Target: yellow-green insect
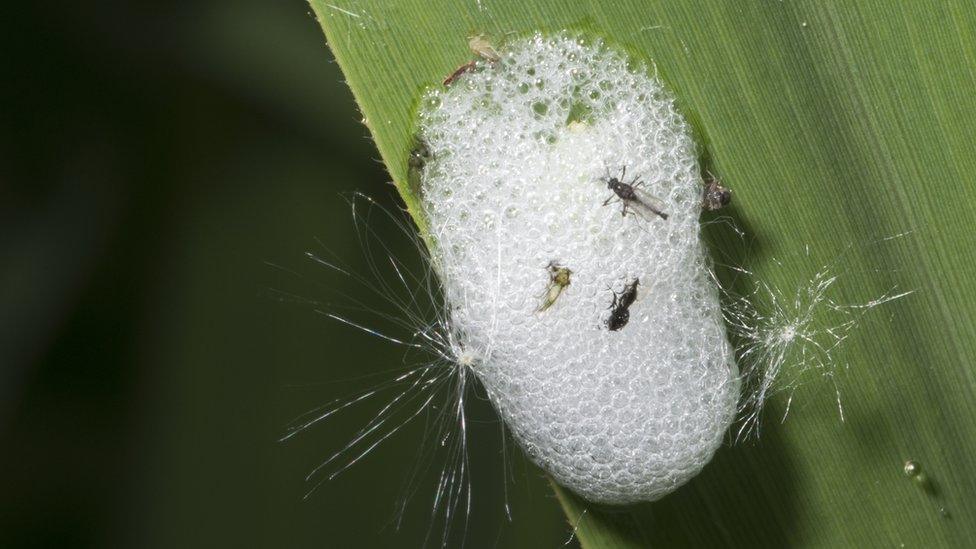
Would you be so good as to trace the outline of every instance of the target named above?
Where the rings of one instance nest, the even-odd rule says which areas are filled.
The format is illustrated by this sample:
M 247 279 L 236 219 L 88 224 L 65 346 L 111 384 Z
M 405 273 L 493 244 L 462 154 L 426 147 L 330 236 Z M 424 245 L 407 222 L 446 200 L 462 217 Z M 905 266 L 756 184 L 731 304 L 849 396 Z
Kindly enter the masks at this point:
M 546 267 L 549 273 L 550 279 L 549 283 L 542 297 L 542 303 L 536 312 L 543 312 L 552 306 L 564 290 L 570 283 L 572 272 L 569 268 L 560 265 L 553 261 Z
M 469 49 L 478 56 L 487 61 L 493 63 L 498 62 L 501 58 L 499 54 L 493 47 L 489 39 L 482 35 L 477 35 L 469 37 Z

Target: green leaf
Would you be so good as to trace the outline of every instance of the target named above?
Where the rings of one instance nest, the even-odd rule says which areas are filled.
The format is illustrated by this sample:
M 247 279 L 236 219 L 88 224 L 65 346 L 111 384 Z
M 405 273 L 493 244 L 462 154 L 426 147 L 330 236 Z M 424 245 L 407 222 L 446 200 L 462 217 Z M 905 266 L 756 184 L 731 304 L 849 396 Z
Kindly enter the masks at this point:
M 783 289 L 800 288 L 824 263 L 839 265 L 838 292 L 850 302 L 862 302 L 896 287 L 915 294 L 875 310 L 845 346 L 848 371 L 836 380 L 843 396 L 845 421 L 840 421 L 830 381 L 813 379 L 795 393 L 789 418 L 780 423 L 788 395 L 777 396 L 766 414 L 761 439 L 723 447 L 701 475 L 659 502 L 620 509 L 599 508 L 557 487 L 556 492 L 584 547 L 695 546 L 960 546 L 976 540 L 976 324 L 976 285 L 973 229 L 976 225 L 976 11 L 970 1 L 922 2 L 707 1 L 409 0 L 312 0 L 312 5 L 365 116 L 381 154 L 414 219 L 423 227 L 406 175 L 415 106 L 423 86 L 434 85 L 471 57 L 467 37 L 481 33 L 501 42 L 512 34 L 573 29 L 599 34 L 652 61 L 697 132 L 705 166 L 735 190 L 733 216 L 749 235 L 744 243 L 717 226 L 707 229 L 714 258 L 745 265 L 758 279 Z M 902 472 L 907 458 L 921 463 L 927 481 L 913 481 Z

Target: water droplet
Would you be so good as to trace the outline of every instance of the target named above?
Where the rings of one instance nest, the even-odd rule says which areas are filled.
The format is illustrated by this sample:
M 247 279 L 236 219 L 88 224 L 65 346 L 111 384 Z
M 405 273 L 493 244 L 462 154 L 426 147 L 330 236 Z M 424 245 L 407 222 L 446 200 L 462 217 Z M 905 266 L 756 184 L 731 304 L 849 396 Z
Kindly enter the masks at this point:
M 905 462 L 903 470 L 905 475 L 910 478 L 916 479 L 920 476 L 922 471 L 920 465 L 916 462 L 912 460 L 909 460 Z

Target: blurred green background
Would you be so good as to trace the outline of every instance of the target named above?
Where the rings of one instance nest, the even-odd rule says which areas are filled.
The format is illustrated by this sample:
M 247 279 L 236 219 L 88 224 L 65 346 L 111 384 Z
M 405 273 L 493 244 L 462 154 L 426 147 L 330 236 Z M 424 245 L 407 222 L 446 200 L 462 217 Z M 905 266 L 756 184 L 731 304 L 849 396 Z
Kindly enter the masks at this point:
M 357 465 L 304 500 L 306 473 L 343 443 L 376 411 L 369 407 L 332 420 L 283 445 L 275 441 L 293 416 L 382 379 L 335 382 L 401 365 L 404 351 L 316 314 L 304 300 L 332 300 L 341 292 L 383 308 L 366 290 L 305 260 L 304 251 L 327 248 L 361 272 L 366 268 L 342 193 L 360 190 L 395 212 L 399 203 L 320 31 L 305 2 L 207 0 L 192 2 L 25 3 L 4 18 L 3 51 L 7 63 L 0 130 L 0 466 L 0 547 L 418 547 L 426 536 L 437 464 L 423 476 L 399 532 L 393 526 L 396 503 L 424 436 L 422 424 L 405 429 Z M 508 489 L 514 521 L 505 520 L 500 429 L 484 402 L 474 399 L 471 435 L 473 506 L 466 539 L 469 547 L 544 547 L 561 545 L 569 530 L 540 473 L 515 454 Z M 390 223 L 376 228 L 405 257 L 417 257 L 408 240 Z M 302 299 L 284 301 L 278 291 L 296 294 Z

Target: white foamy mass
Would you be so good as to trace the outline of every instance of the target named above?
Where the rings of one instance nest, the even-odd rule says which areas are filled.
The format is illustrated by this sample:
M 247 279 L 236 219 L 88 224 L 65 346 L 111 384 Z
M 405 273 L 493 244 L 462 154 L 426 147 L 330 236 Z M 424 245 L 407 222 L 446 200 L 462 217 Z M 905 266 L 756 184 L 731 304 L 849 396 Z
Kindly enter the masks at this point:
M 496 63 L 484 61 L 449 86 L 425 95 L 420 115 L 420 134 L 431 155 L 422 172 L 422 200 L 434 245 L 434 263 L 444 285 L 454 327 L 462 336 L 458 356 L 475 357 L 471 365 L 503 419 L 528 455 L 560 483 L 593 502 L 620 504 L 659 499 L 696 475 L 714 454 L 735 414 L 739 395 L 738 372 L 722 321 L 717 290 L 708 276 L 699 223 L 703 185 L 690 132 L 663 85 L 644 65 L 599 42 L 568 35 L 538 36 L 507 43 Z M 640 188 L 661 201 L 668 218 L 622 215 L 622 202 L 603 203 L 614 195 L 605 178 L 624 169 L 644 183 Z M 629 322 L 614 332 L 607 327 L 614 295 L 639 278 L 636 299 L 629 308 Z M 570 282 L 547 310 L 540 311 L 553 282 L 549 264 L 571 269 Z

